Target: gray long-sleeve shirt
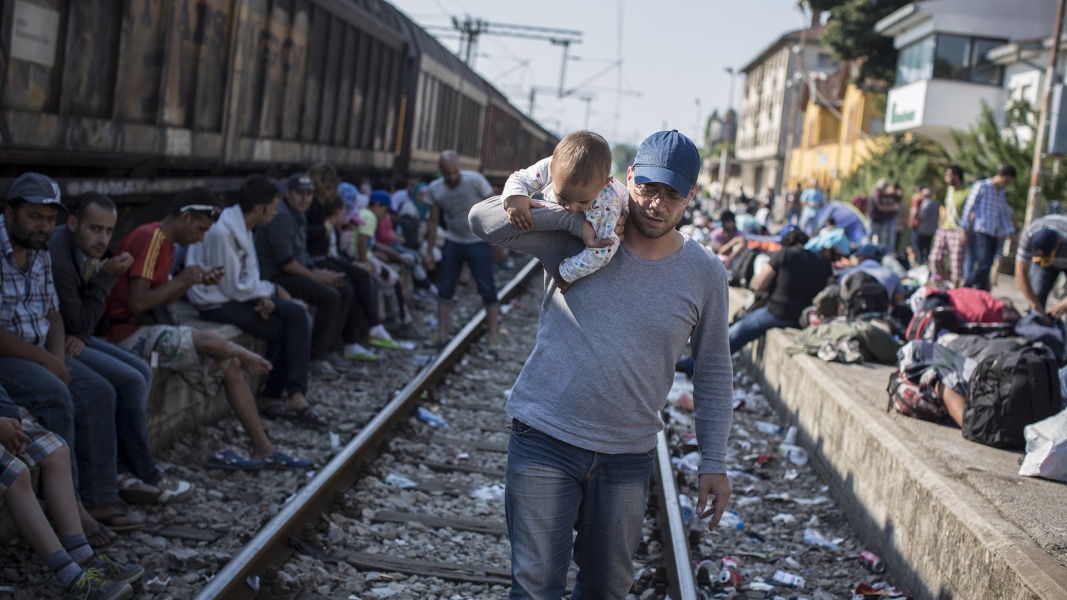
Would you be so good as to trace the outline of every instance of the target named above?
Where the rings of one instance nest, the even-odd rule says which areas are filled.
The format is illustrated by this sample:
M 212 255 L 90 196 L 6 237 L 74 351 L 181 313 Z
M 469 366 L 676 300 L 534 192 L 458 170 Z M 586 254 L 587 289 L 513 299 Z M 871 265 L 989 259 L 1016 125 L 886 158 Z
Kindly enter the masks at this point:
M 664 427 L 660 415 L 673 381 L 675 363 L 680 357 L 690 336 L 695 363 L 694 388 L 696 431 L 702 457 L 699 473 L 724 473 L 727 440 L 732 420 L 732 365 L 728 348 L 728 291 L 725 267 L 715 256 L 688 237 L 678 253 L 660 260 L 644 260 L 632 254 L 624 240 L 617 255 L 603 268 L 573 284 L 564 296 L 547 276 L 535 348 L 516 381 L 506 407 L 509 415 L 559 440 L 587 450 L 610 454 L 647 452 L 655 446 L 655 436 Z M 565 258 L 585 248 L 579 238 L 583 217 L 556 206 L 533 210 L 534 228 L 523 232 L 510 226 L 498 198 L 491 198 L 472 207 L 469 220 L 473 231 L 488 242 L 528 253 L 553 269 Z

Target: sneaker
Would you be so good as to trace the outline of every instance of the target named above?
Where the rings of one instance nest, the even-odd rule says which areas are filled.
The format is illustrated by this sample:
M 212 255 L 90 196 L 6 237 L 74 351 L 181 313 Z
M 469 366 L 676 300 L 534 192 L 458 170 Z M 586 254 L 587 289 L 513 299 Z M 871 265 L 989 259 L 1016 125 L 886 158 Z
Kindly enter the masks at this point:
M 414 344 L 410 342 L 403 342 L 390 338 L 371 338 L 370 344 L 377 347 L 396 350 L 410 350 L 414 348 Z
M 113 581 L 106 578 L 97 569 L 87 568 L 82 571 L 81 575 L 69 584 L 64 591 L 66 597 L 72 600 L 123 600 L 132 596 L 133 590 L 129 583 L 122 581 Z
M 377 354 L 371 351 L 363 349 L 350 352 L 344 354 L 344 358 L 364 362 L 375 362 L 379 360 L 379 358 Z
M 329 380 L 337 379 L 340 375 L 336 369 L 326 360 L 313 360 L 310 364 L 310 373 L 318 379 Z
M 845 363 L 850 364 L 859 363 L 863 361 L 863 356 L 860 348 L 860 344 L 858 340 L 853 339 L 851 340 L 842 340 L 838 345 L 838 352 L 840 360 Z
M 120 564 L 116 562 L 107 555 L 102 553 L 97 553 L 82 567 L 88 569 L 94 569 L 99 572 L 107 579 L 114 581 L 120 581 L 128 583 L 132 583 L 141 579 L 145 571 L 142 566 L 132 563 L 128 563 Z
M 832 362 L 836 360 L 838 355 L 838 350 L 833 340 L 825 339 L 821 345 L 817 353 L 817 357 L 826 362 Z
M 181 502 L 190 498 L 195 490 L 195 485 L 182 479 L 164 477 L 155 485 L 151 485 L 129 473 L 125 473 L 118 478 L 119 495 L 127 503 L 136 504 L 159 503 L 164 504 Z

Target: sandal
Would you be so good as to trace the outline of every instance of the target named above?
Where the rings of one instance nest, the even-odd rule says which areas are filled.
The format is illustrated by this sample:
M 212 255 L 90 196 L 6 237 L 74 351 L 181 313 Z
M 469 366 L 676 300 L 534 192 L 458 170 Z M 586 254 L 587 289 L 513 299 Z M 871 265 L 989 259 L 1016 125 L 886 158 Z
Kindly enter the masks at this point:
M 235 470 L 243 470 L 248 471 L 261 469 L 264 465 L 264 461 L 240 455 L 232 449 L 225 449 L 220 451 L 213 456 L 207 462 L 207 467 Z
M 86 531 L 84 532 L 87 539 L 87 543 L 94 549 L 104 548 L 113 544 L 117 539 L 119 535 L 103 524 L 97 521 L 97 527 L 93 532 Z
M 145 524 L 144 518 L 127 512 L 121 508 L 115 505 L 110 505 L 112 510 L 102 517 L 93 516 L 94 519 L 102 526 L 116 532 L 124 532 L 142 528 Z
M 275 452 L 263 459 L 263 463 L 269 467 L 285 469 L 302 469 L 304 470 L 314 468 L 314 463 L 308 460 L 294 457 L 285 453 L 280 450 L 276 450 Z
M 276 419 L 285 419 L 321 428 L 327 428 L 330 422 L 309 405 L 297 410 L 286 410 L 282 404 L 275 404 L 263 410 L 261 414 L 269 418 Z

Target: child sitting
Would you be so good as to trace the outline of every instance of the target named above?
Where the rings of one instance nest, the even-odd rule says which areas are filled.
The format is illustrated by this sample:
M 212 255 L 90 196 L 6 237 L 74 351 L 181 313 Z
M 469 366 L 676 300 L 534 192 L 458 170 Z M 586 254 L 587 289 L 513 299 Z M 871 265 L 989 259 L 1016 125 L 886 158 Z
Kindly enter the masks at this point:
M 556 146 L 551 157 L 545 158 L 528 168 L 517 171 L 510 176 L 504 187 L 502 198 L 511 225 L 520 229 L 529 229 L 534 225 L 530 209 L 545 206 L 530 197 L 540 190 L 545 201 L 556 204 L 571 212 L 583 212 L 598 238 L 611 241 L 611 245 L 603 248 L 588 247 L 577 255 L 564 259 L 559 267 L 560 280 L 556 282 L 562 294 L 574 281 L 599 269 L 608 263 L 618 248 L 620 241 L 614 230 L 621 215 L 627 212 L 629 196 L 626 187 L 611 176 L 612 159 L 610 146 L 602 136 L 588 131 L 577 131 L 569 134 Z
M 70 452 L 63 440 L 22 415 L 20 410 L 0 387 L 0 489 L 13 521 L 25 540 L 52 571 L 68 597 L 92 600 L 112 600 L 128 598 L 133 592 L 130 583 L 141 578 L 145 569 L 135 564 L 117 564 L 105 555 L 96 553 L 89 545 L 81 523 L 71 475 Z M 28 467 L 39 464 L 45 501 L 56 527 L 54 532 L 34 493 Z

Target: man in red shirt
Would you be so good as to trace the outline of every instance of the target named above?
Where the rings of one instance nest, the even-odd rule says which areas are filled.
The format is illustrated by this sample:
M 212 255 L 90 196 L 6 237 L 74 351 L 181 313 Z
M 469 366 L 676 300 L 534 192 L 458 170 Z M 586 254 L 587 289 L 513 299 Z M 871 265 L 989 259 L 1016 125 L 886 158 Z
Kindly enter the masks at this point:
M 179 194 L 171 204 L 168 215 L 161 221 L 143 225 L 126 236 L 120 243 L 116 253 L 128 252 L 135 258 L 132 267 L 119 278 L 109 294 L 105 314 L 109 322 L 108 340 L 149 361 L 152 366 L 182 372 L 188 380 L 199 384 L 207 395 L 212 396 L 218 391 L 220 371 L 228 402 L 250 438 L 252 447 L 250 457 L 245 457 L 230 449 L 221 450 L 210 459 L 209 466 L 248 470 L 266 467 L 308 469 L 314 465 L 310 461 L 293 457 L 275 448 L 262 427 L 254 397 L 244 376 L 244 371 L 260 377 L 270 371 L 272 364 L 254 352 L 228 341 L 212 330 L 200 330 L 178 324 L 167 308 L 195 285 L 215 285 L 223 275 L 222 267 L 186 266 L 173 279 L 170 275 L 176 243 L 185 246 L 201 241 L 219 216 L 220 209 L 212 193 L 205 188 L 191 188 Z

